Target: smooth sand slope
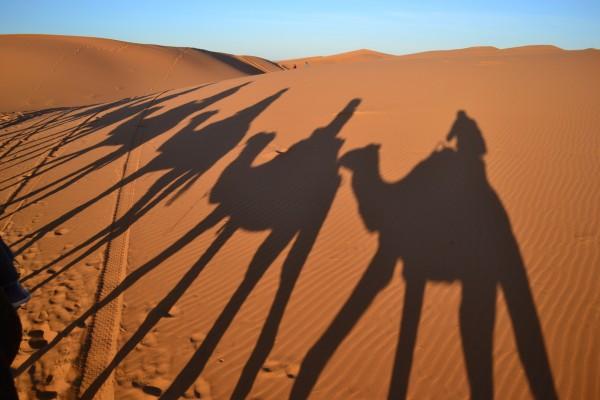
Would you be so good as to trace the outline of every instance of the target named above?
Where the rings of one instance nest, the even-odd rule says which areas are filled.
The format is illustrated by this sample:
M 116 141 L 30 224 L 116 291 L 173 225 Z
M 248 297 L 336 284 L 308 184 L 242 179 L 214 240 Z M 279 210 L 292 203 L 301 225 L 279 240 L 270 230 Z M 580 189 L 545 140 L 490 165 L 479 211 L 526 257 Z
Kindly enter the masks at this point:
M 329 64 L 348 63 L 370 61 L 392 58 L 396 56 L 368 49 L 360 49 L 353 51 L 325 56 L 320 56 L 306 57 L 294 59 L 279 61 L 278 64 L 283 66 L 288 69 L 302 68 L 314 65 Z
M 0 111 L 20 111 L 54 107 L 87 105 L 220 80 L 258 74 L 282 69 L 276 64 L 258 57 L 246 57 L 197 49 L 138 44 L 114 40 L 85 37 L 44 35 L 0 35 L 0 51 L 2 55 L 0 62 L 0 84 L 2 91 L 0 102 Z
M 33 300 L 20 311 L 26 332 L 15 367 L 23 398 L 62 397 L 137 399 L 153 398 L 370 399 L 425 398 L 572 399 L 600 399 L 600 183 L 600 74 L 600 51 L 566 51 L 533 47 L 510 50 L 461 51 L 356 63 L 342 63 L 227 80 L 200 88 L 192 87 L 90 107 L 43 112 L 31 119 L 0 128 L 0 204 L 4 204 L 0 230 L 17 253 L 24 283 L 33 291 Z

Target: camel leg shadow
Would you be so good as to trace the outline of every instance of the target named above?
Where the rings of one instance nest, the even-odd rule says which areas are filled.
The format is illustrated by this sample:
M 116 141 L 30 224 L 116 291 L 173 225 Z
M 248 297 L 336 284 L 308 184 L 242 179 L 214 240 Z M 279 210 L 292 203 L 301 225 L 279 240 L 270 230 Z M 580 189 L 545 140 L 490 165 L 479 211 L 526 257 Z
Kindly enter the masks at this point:
M 405 399 L 407 394 L 409 380 L 417 334 L 422 309 L 425 287 L 425 280 L 421 279 L 408 279 L 406 285 L 400 332 L 397 347 L 397 351 L 388 398 L 391 399 Z
M 309 395 L 326 365 L 335 352 L 375 299 L 378 294 L 388 285 L 392 278 L 397 258 L 383 250 L 381 245 L 364 274 L 348 299 L 324 333 L 308 352 L 302 363 L 298 376 L 291 392 L 290 399 L 295 400 L 306 399 Z
M 245 301 L 257 284 L 268 268 L 290 241 L 293 236 L 287 232 L 272 231 L 258 249 L 249 266 L 246 275 L 213 325 L 202 344 L 164 393 L 161 399 L 178 399 L 194 382 L 204 369 L 215 349 Z
M 135 347 L 158 323 L 168 312 L 191 285 L 214 256 L 236 231 L 236 227 L 228 223 L 223 228 L 221 232 L 201 257 L 186 273 L 182 278 L 174 287 L 148 314 L 143 322 L 138 329 L 121 348 L 117 353 L 111 362 L 85 391 L 80 398 L 84 399 L 93 399 L 95 395 L 105 381 L 109 378 L 111 373 L 120 363 Z M 212 222 L 218 222 L 217 220 L 209 221 L 207 217 L 205 225 L 206 230 L 213 226 Z
M 256 345 L 252 353 L 244 367 L 241 375 L 230 399 L 245 399 L 248 395 L 261 368 L 264 364 L 274 345 L 279 326 L 290 298 L 303 266 L 317 238 L 318 230 L 316 231 L 301 231 L 298 236 L 283 265 L 281 274 L 280 283 L 271 308 Z

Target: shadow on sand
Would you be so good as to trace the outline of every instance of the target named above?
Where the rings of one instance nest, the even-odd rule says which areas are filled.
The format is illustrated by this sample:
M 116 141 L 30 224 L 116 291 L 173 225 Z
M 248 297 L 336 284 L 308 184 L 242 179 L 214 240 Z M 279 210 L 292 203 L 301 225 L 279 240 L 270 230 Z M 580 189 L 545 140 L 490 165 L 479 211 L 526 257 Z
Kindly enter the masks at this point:
M 178 196 L 199 178 L 215 163 L 241 142 L 252 121 L 288 89 L 284 89 L 246 108 L 227 118 L 215 122 L 200 129 L 195 129 L 217 112 L 211 111 L 199 113 L 190 119 L 188 124 L 159 147 L 159 154 L 148 163 L 106 190 L 39 229 L 19 250 L 22 251 L 44 235 L 60 226 L 98 201 L 150 172 L 163 170 L 167 170 L 131 207 L 124 215 L 105 228 L 38 270 L 22 279 L 25 281 L 67 258 L 84 250 L 60 269 L 56 273 L 30 288 L 33 292 L 67 269 L 76 264 L 111 240 L 126 231 L 128 227 L 160 202 L 170 196 Z M 190 105 L 183 105 L 179 107 L 187 110 L 183 117 L 206 106 L 201 102 L 190 109 Z M 223 98 L 236 92 L 243 85 L 229 89 L 215 97 Z M 188 154 L 190 149 L 197 149 L 197 152 L 183 158 L 180 154 Z M 168 124 L 175 125 L 174 121 Z
M 74 160 L 99 148 L 108 147 L 114 149 L 103 156 L 62 177 L 13 200 L 13 202 L 34 198 L 39 201 L 58 193 L 81 180 L 88 177 L 90 173 L 112 163 L 125 156 L 136 148 L 168 131 L 183 119 L 235 93 L 246 84 L 242 84 L 224 91 L 200 101 L 194 101 L 186 103 L 153 117 L 145 117 L 160 109 L 160 104 L 176 97 L 190 92 L 197 89 L 192 89 L 182 92 L 165 96 L 159 100 L 147 99 L 129 104 L 108 113 L 101 118 L 87 124 L 78 137 L 87 136 L 106 126 L 122 121 L 110 134 L 106 139 L 101 142 L 72 153 L 67 154 L 46 163 L 45 168 L 37 174 L 40 175 L 60 165 Z M 164 162 L 159 163 L 155 160 L 152 166 L 144 166 L 134 175 L 129 176 L 97 196 L 78 206 L 39 229 L 34 233 L 23 237 L 14 244 L 25 242 L 15 253 L 19 254 L 31 244 L 96 202 L 136 179 L 150 170 L 167 169 L 171 166 Z M 147 126 L 142 135 L 135 135 L 136 131 L 142 125 Z M 200 114 L 205 121 L 216 112 Z M 198 124 L 203 122 L 198 115 L 194 121 Z
M 406 283 L 399 338 L 389 392 L 389 399 L 406 398 L 426 283 L 458 281 L 462 284 L 462 300 L 459 314 L 461 335 L 472 399 L 493 398 L 492 340 L 498 287 L 504 292 L 519 352 L 534 397 L 542 399 L 557 398 L 538 318 L 523 261 L 507 215 L 498 196 L 487 181 L 484 159 L 486 145 L 476 122 L 460 111 L 446 139 L 456 144 L 438 149 L 395 184 L 384 182 L 379 172 L 379 145 L 373 145 L 350 151 L 339 160 L 339 151 L 344 141 L 337 136 L 361 103 L 355 98 L 328 124 L 265 163 L 255 165 L 258 156 L 274 138 L 275 133 L 262 132 L 249 138 L 239 156 L 225 168 L 210 193 L 210 202 L 216 206 L 209 215 L 147 263 L 132 271 L 111 293 L 88 310 L 16 370 L 19 375 L 78 326 L 174 254 L 211 228 L 220 226 L 216 238 L 117 351 L 111 362 L 81 395 L 91 400 L 118 365 L 173 307 L 216 254 L 238 230 L 270 232 L 251 259 L 246 274 L 200 345 L 160 398 L 173 400 L 183 395 L 202 372 L 249 295 L 279 255 L 291 244 L 283 263 L 279 285 L 253 351 L 244 366 L 230 398 L 241 399 L 248 397 L 258 373 L 273 348 L 283 315 L 298 278 L 323 225 L 340 184 L 339 166 L 353 171 L 352 185 L 366 229 L 379 235 L 379 248 L 357 285 L 330 325 L 307 353 L 291 392 L 291 399 L 307 399 L 331 357 L 381 291 L 390 283 L 398 259 L 403 261 L 403 277 Z M 241 85 L 194 104 L 184 104 L 170 115 L 177 120 L 196 112 L 187 125 L 159 148 L 160 154 L 132 175 L 44 227 L 24 247 L 105 196 L 152 171 L 166 170 L 119 221 L 92 236 L 55 262 L 79 251 L 84 251 L 60 270 L 65 270 L 122 232 L 161 201 L 173 201 L 205 172 L 243 140 L 253 120 L 284 93 L 284 89 L 227 118 L 198 129 L 215 111 L 199 112 L 203 107 L 236 92 Z M 175 125 L 165 126 L 155 119 L 152 137 Z M 90 171 L 87 165 L 68 179 L 80 179 Z M 97 161 L 103 165 L 123 154 L 111 154 Z M 191 149 L 198 151 L 190 157 L 180 157 Z
M 238 229 L 250 231 L 271 231 L 250 262 L 246 275 L 213 325 L 202 344 L 161 397 L 165 399 L 178 398 L 191 386 L 203 370 L 218 344 L 245 301 L 261 278 L 284 248 L 292 242 L 292 246 L 283 264 L 279 287 L 255 347 L 243 370 L 232 398 L 245 398 L 273 346 L 279 325 L 297 279 L 317 237 L 340 183 L 337 159 L 343 141 L 336 136 L 352 116 L 360 101 L 352 100 L 329 125 L 315 130 L 310 137 L 297 143 L 270 161 L 257 166 L 251 166 L 254 160 L 274 137 L 274 133 L 260 133 L 250 138 L 242 152 L 223 172 L 210 194 L 210 201 L 217 205 L 211 214 L 148 264 L 159 264 L 198 235 L 222 222 L 218 236 L 200 258 L 147 316 L 138 329 L 120 349 L 110 364 L 85 392 L 81 398 L 92 398 L 110 374 L 125 357 L 161 319 L 186 291 L 213 257 Z
M 38 230 L 22 248 L 31 244 L 48 232 L 72 218 L 102 198 L 136 180 L 148 172 L 162 170 L 167 170 L 129 209 L 124 215 L 91 237 L 87 238 L 70 250 L 23 279 L 27 280 L 65 259 L 74 256 L 54 274 L 31 287 L 30 291 L 36 290 L 80 262 L 86 257 L 127 230 L 134 222 L 163 200 L 180 194 L 213 165 L 242 141 L 247 132 L 251 122 L 283 94 L 288 89 L 284 89 L 224 119 L 215 122 L 200 129 L 195 129 L 217 111 L 201 112 L 191 118 L 188 124 L 166 141 L 159 149 L 160 154 L 138 170 L 117 183 Z M 17 375 L 23 372 L 77 327 L 83 325 L 86 320 L 162 262 L 168 256 L 187 244 L 204 225 L 200 226 L 182 237 L 158 256 L 129 274 L 117 288 L 71 323 L 46 346 L 35 353 L 15 371 Z M 171 118 L 179 118 L 174 121 L 166 121 L 167 128 L 174 125 L 191 112 L 198 112 L 209 104 L 233 94 L 244 85 L 240 85 L 226 90 L 203 101 L 182 105 L 170 114 Z M 152 135 L 158 135 L 166 129 L 164 124 L 158 124 L 151 128 Z M 190 152 L 189 149 L 197 149 L 196 153 Z M 180 114 L 183 108 L 186 113 Z M 180 155 L 187 154 L 187 158 Z
M 462 298 L 459 314 L 462 342 L 472 399 L 493 399 L 493 373 L 492 344 L 497 288 L 502 289 L 506 300 L 515 335 L 519 355 L 527 376 L 532 394 L 539 399 L 552 399 L 557 397 L 550 369 L 540 325 L 522 258 L 507 215 L 499 198 L 487 180 L 483 157 L 486 152 L 484 139 L 475 121 L 460 110 L 446 140 L 456 140 L 456 148 L 446 147 L 435 151 L 397 183 L 383 182 L 379 172 L 379 145 L 372 145 L 351 151 L 342 157 L 341 164 L 353 172 L 352 184 L 358 203 L 360 214 L 368 230 L 379 234 L 378 250 L 348 299 L 324 333 L 307 353 L 291 394 L 291 399 L 304 399 L 310 394 L 321 373 L 336 350 L 377 296 L 390 283 L 398 258 L 403 260 L 403 275 L 406 285 L 399 337 L 389 392 L 389 399 L 405 399 L 407 394 L 410 373 L 426 283 L 458 281 L 462 284 Z

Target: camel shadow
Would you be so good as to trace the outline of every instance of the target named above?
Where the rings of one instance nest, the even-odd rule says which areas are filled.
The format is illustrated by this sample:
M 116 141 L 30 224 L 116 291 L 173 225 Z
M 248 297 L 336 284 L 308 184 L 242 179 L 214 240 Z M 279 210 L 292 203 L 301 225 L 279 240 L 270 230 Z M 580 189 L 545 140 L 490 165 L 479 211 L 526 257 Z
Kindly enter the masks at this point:
M 84 240 L 72 249 L 34 272 L 38 274 L 68 257 L 75 255 L 54 274 L 29 288 L 32 293 L 78 263 L 90 254 L 125 232 L 132 224 L 164 200 L 171 200 L 189 188 L 190 182 L 196 180 L 243 140 L 247 134 L 252 122 L 256 118 L 288 90 L 283 89 L 243 109 L 228 117 L 202 127 L 198 127 L 217 111 L 206 111 L 198 113 L 189 119 L 188 124 L 163 143 L 159 149 L 159 154 L 145 165 L 83 204 L 74 208 L 42 229 L 48 229 L 54 224 L 59 225 L 75 216 L 102 198 L 148 173 L 161 170 L 167 170 L 129 208 L 125 213 L 105 228 Z M 71 332 L 137 282 L 168 258 L 184 247 L 198 235 L 218 221 L 208 218 L 179 238 L 155 257 L 127 275 L 121 283 L 110 293 L 91 307 L 66 327 L 47 345 L 33 354 L 20 366 L 16 369 L 16 375 L 21 374 Z M 242 85 L 227 90 L 217 95 L 221 99 L 234 94 Z M 100 384 L 107 378 L 102 374 L 95 382 Z M 93 386 L 87 393 L 92 393 L 99 388 Z M 33 273 L 24 279 L 34 277 Z M 113 371 L 110 365 L 106 370 Z
M 66 189 L 81 180 L 87 178 L 90 173 L 112 163 L 153 139 L 167 132 L 183 119 L 235 93 L 249 83 L 245 83 L 229 89 L 199 101 L 193 101 L 185 103 L 156 116 L 146 117 L 161 108 L 160 104 L 195 90 L 195 88 L 163 97 L 158 100 L 148 99 L 110 112 L 99 119 L 91 122 L 84 128 L 80 136 L 87 136 L 106 126 L 120 122 L 107 138 L 101 142 L 62 156 L 37 175 L 45 173 L 58 166 L 76 159 L 97 149 L 105 147 L 112 148 L 110 152 L 64 176 L 32 191 L 24 196 L 15 198 L 13 202 L 20 201 L 36 196 L 35 201 L 43 200 Z M 64 215 L 59 217 L 40 228 L 35 232 L 18 240 L 14 244 L 26 243 L 14 252 L 19 254 L 33 243 L 91 205 L 141 176 L 145 171 L 167 169 L 171 166 L 164 162 L 159 165 L 155 162 L 152 168 L 145 166 L 134 175 L 130 176 L 87 202 L 74 208 Z M 138 135 L 137 140 L 132 140 L 133 134 L 142 123 L 146 127 L 142 135 Z M 208 119 L 212 114 L 203 112 L 204 119 Z M 198 123 L 202 122 L 198 117 L 194 121 Z
M 280 285 L 256 346 L 243 371 L 233 397 L 244 398 L 251 389 L 257 374 L 272 348 L 283 313 L 301 269 L 313 246 L 340 182 L 337 163 L 338 153 L 343 141 L 336 136 L 352 116 L 360 101 L 354 100 L 349 103 L 329 125 L 318 129 L 307 139 L 297 143 L 268 162 L 257 166 L 251 164 L 274 137 L 273 133 L 259 133 L 250 138 L 237 158 L 224 170 L 211 191 L 209 201 L 217 205 L 211 213 L 169 247 L 130 274 L 118 288 L 102 302 L 101 307 L 198 236 L 222 222 L 217 236 L 197 261 L 149 313 L 139 327 L 121 347 L 108 365 L 84 391 L 81 398 L 91 400 L 118 365 L 170 310 L 193 283 L 205 267 L 238 229 L 253 231 L 271 231 L 252 259 L 245 277 L 213 325 L 202 344 L 161 397 L 166 398 L 179 398 L 202 372 L 214 350 L 246 299 L 273 262 L 289 243 L 294 242 L 284 262 Z M 269 102 L 280 96 L 285 90 L 271 97 Z M 171 148 L 174 144 L 166 144 L 165 149 Z
M 159 147 L 159 154 L 143 166 L 88 201 L 72 209 L 36 231 L 35 236 L 19 249 L 22 251 L 48 232 L 63 224 L 98 201 L 123 187 L 127 186 L 150 172 L 166 170 L 136 202 L 129 208 L 125 214 L 103 229 L 28 276 L 23 279 L 25 281 L 72 255 L 79 253 L 76 257 L 60 268 L 57 272 L 29 289 L 33 292 L 101 247 L 124 232 L 135 222 L 163 200 L 172 195 L 179 196 L 219 160 L 243 140 L 252 121 L 288 89 L 284 89 L 242 110 L 231 116 L 208 125 L 200 129 L 196 129 L 217 112 L 207 111 L 193 115 L 188 124 Z M 242 85 L 223 92 L 228 96 L 235 93 Z M 197 149 L 197 153 L 182 157 L 189 148 Z M 179 108 L 188 108 L 185 104 Z
M 523 261 L 506 212 L 499 198 L 487 180 L 483 157 L 486 152 L 484 139 L 475 121 L 460 110 L 446 140 L 456 140 L 456 147 L 445 146 L 435 151 L 411 170 L 403 179 L 394 183 L 383 182 L 379 170 L 379 145 L 370 145 L 347 153 L 339 160 L 342 165 L 352 171 L 352 187 L 357 199 L 360 214 L 368 230 L 379 234 L 379 244 L 377 252 L 350 296 L 327 329 L 307 353 L 291 393 L 291 399 L 303 399 L 308 397 L 328 361 L 377 296 L 391 281 L 398 259 L 403 260 L 403 276 L 406 285 L 399 338 L 388 398 L 393 399 L 406 399 L 426 282 L 461 282 L 462 296 L 459 314 L 461 336 L 471 396 L 475 399 L 493 399 L 493 367 L 492 344 L 497 288 L 503 291 L 515 335 L 519 356 L 525 370 L 531 391 L 535 398 L 552 399 L 557 397 L 539 321 Z
M 223 172 L 211 191 L 209 200 L 217 206 L 193 231 L 197 235 L 218 224 L 224 222 L 216 238 L 199 259 L 147 317 L 131 340 L 122 347 L 126 354 L 156 324 L 184 293 L 214 256 L 236 231 L 269 231 L 269 235 L 259 247 L 250 262 L 245 276 L 213 324 L 201 345 L 162 395 L 163 399 L 179 398 L 189 388 L 204 369 L 220 341 L 248 297 L 277 257 L 291 243 L 291 248 L 283 263 L 279 286 L 253 351 L 245 365 L 231 398 L 239 399 L 247 397 L 260 370 L 272 349 L 286 307 L 303 266 L 316 240 L 340 184 L 337 159 L 343 140 L 336 137 L 352 116 L 360 100 L 354 99 L 326 126 L 316 129 L 310 137 L 295 144 L 269 161 L 256 166 L 251 165 L 274 137 L 273 133 L 260 133 L 249 139 L 241 153 Z M 123 359 L 124 354 L 118 354 L 116 359 Z
M 115 150 L 102 157 L 87 164 L 72 172 L 42 186 L 24 195 L 15 192 L 14 198 L 9 200 L 5 206 L 31 198 L 43 192 L 45 194 L 37 200 L 46 198 L 83 178 L 90 172 L 114 160 L 130 151 L 133 144 L 131 132 L 136 130 L 144 116 L 161 109 L 161 104 L 175 98 L 197 90 L 208 85 L 204 85 L 165 95 L 157 94 L 125 99 L 97 106 L 81 111 L 76 108 L 67 109 L 63 114 L 44 124 L 34 125 L 27 136 L 45 131 L 77 120 L 84 121 L 74 128 L 61 130 L 50 135 L 45 135 L 43 139 L 36 139 L 28 138 L 26 142 L 33 142 L 30 146 L 18 145 L 19 151 L 14 151 L 11 158 L 12 166 L 34 159 L 48 151 L 54 153 L 67 144 L 90 136 L 99 130 L 114 124 L 119 124 L 104 141 L 60 156 L 54 154 L 41 165 L 26 171 L 30 178 L 39 177 L 65 164 L 102 147 L 110 147 Z M 146 118 L 144 122 L 160 125 L 167 121 L 167 115 L 162 115 L 156 118 Z M 140 139 L 152 139 L 152 134 L 158 135 L 164 131 L 153 130 L 147 130 L 146 135 Z M 171 111 L 171 117 L 182 114 L 186 111 L 177 108 Z M 191 102 L 188 107 L 193 106 L 196 102 Z M 5 189 L 16 184 L 1 187 Z M 16 177 L 12 176 L 3 181 L 6 181 Z M 211 100 L 206 98 L 203 103 Z M 137 145 L 144 144 L 140 141 Z

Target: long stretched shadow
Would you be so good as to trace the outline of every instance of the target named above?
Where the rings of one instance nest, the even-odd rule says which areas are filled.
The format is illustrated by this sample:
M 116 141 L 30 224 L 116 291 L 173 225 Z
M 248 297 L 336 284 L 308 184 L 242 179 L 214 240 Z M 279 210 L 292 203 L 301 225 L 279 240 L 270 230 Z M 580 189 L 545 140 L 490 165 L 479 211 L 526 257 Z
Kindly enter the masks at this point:
M 89 201 L 73 209 L 44 228 L 51 230 L 59 226 L 83 210 L 121 187 L 133 182 L 142 176 L 152 171 L 167 170 L 122 217 L 35 272 L 24 278 L 28 279 L 83 249 L 82 253 L 62 267 L 58 272 L 29 289 L 33 291 L 42 286 L 70 267 L 76 264 L 114 238 L 125 232 L 130 225 L 171 194 L 179 194 L 188 187 L 188 183 L 197 179 L 226 154 L 242 141 L 252 121 L 288 89 L 284 89 L 244 109 L 229 117 L 197 130 L 195 128 L 213 115 L 214 111 L 205 112 L 195 115 L 186 126 L 159 147 L 159 154 L 148 163 Z M 193 156 L 186 156 L 191 149 L 197 149 Z
M 294 239 L 292 248 L 284 263 L 280 285 L 256 346 L 243 371 L 232 398 L 244 398 L 250 390 L 258 372 L 272 348 L 283 313 L 301 269 L 315 241 L 339 185 L 337 155 L 343 141 L 336 136 L 352 115 L 359 102 L 355 100 L 347 105 L 330 124 L 317 130 L 307 139 L 296 144 L 267 163 L 255 167 L 251 164 L 274 137 L 273 133 L 261 133 L 252 137 L 238 157 L 223 172 L 211 192 L 210 201 L 217 205 L 213 212 L 186 235 L 188 239 L 179 242 L 178 247 L 218 223 L 226 221 L 217 237 L 197 262 L 149 314 L 138 329 L 120 349 L 110 364 L 84 393 L 83 398 L 92 398 L 111 373 L 177 301 L 189 287 L 216 253 L 238 229 L 254 231 L 271 230 L 270 234 L 257 251 L 249 265 L 246 276 L 216 321 L 204 342 L 164 394 L 162 398 L 177 398 L 186 391 L 203 369 L 218 343 L 251 291 L 281 251 Z M 176 249 L 172 248 L 167 252 L 172 255 Z
M 237 159 L 225 169 L 211 192 L 210 201 L 217 204 L 214 214 L 229 219 L 221 235 L 230 235 L 237 229 L 256 231 L 270 230 L 269 235 L 257 250 L 250 263 L 244 278 L 214 323 L 202 344 L 161 397 L 165 399 L 179 398 L 202 372 L 221 339 L 246 300 L 263 275 L 286 246 L 293 241 L 292 247 L 283 264 L 279 286 L 256 345 L 245 366 L 231 398 L 245 398 L 250 391 L 257 374 L 272 349 L 283 314 L 301 270 L 311 250 L 329 210 L 340 183 L 337 161 L 338 153 L 343 141 L 336 136 L 352 116 L 360 100 L 354 99 L 326 126 L 315 130 L 309 138 L 297 143 L 270 161 L 256 166 L 251 166 L 256 157 L 272 138 L 272 134 L 261 134 L 252 138 Z M 179 285 L 166 298 L 172 303 L 184 293 Z M 192 283 L 188 279 L 186 288 Z M 203 268 L 197 264 L 194 268 Z
M 167 131 L 188 115 L 207 107 L 238 90 L 247 84 L 243 84 L 237 87 L 232 88 L 199 101 L 191 101 L 154 117 L 143 118 L 162 108 L 160 104 L 198 89 L 193 88 L 158 98 L 144 98 L 136 100 L 107 113 L 100 118 L 88 122 L 66 141 L 59 144 L 62 146 L 90 135 L 107 126 L 122 121 L 110 134 L 106 139 L 101 142 L 62 156 L 46 162 L 43 167 L 31 175 L 29 179 L 41 176 L 59 166 L 72 161 L 97 149 L 104 147 L 114 148 L 109 153 L 91 162 L 80 167 L 74 171 L 23 195 L 16 193 L 5 206 L 35 197 L 37 201 L 43 200 L 65 189 L 88 176 L 92 172 L 115 161 L 129 152 Z M 137 141 L 132 140 L 134 131 L 143 123 L 147 128 Z M 6 214 L 2 217 L 10 216 Z
M 91 172 L 119 156 L 126 153 L 130 147 L 125 142 L 121 149 L 117 149 L 102 159 L 96 160 L 43 186 L 24 194 L 22 193 L 30 179 L 36 178 L 55 168 L 91 151 L 102 146 L 96 145 L 89 146 L 76 153 L 54 158 L 49 157 L 60 148 L 73 141 L 78 140 L 90 135 L 99 129 L 120 121 L 126 121 L 111 133 L 117 132 L 121 126 L 126 125 L 132 120 L 139 123 L 138 115 L 142 116 L 144 112 L 158 109 L 149 107 L 157 101 L 153 96 L 144 96 L 133 99 L 125 99 L 110 103 L 88 108 L 84 110 L 72 109 L 65 111 L 63 115 L 38 126 L 27 134 L 26 142 L 40 142 L 28 137 L 74 120 L 83 120 L 76 126 L 50 134 L 48 143 L 43 144 L 33 151 L 31 155 L 18 156 L 10 161 L 21 159 L 11 166 L 37 158 L 41 155 L 46 153 L 46 159 L 41 163 L 28 170 L 19 173 L 23 178 L 0 189 L 4 190 L 16 185 L 16 187 L 4 204 L 0 205 L 0 219 L 8 218 L 15 213 L 24 209 L 35 203 L 34 199 L 40 201 L 57 193 L 79 180 L 84 178 Z M 20 203 L 18 209 L 9 213 L 5 212 L 7 207 L 16 203 Z M 193 88 L 188 90 L 164 97 L 172 98 L 197 89 Z M 36 235 L 32 233 L 14 243 L 17 244 Z M 128 130 L 129 144 L 133 144 L 131 131 Z M 12 176 L 3 181 L 13 180 L 18 176 Z M 113 110 L 100 117 L 101 113 L 111 109 Z M 17 142 L 14 146 L 21 146 Z M 166 101 L 162 99 L 157 102 Z M 44 192 L 42 196 L 37 195 Z M 24 202 L 30 200 L 28 204 Z
M 67 154 L 57 160 L 62 164 L 73 160 L 98 148 L 107 146 L 114 147 L 113 151 L 44 186 L 30 192 L 26 196 L 16 197 L 13 202 L 24 200 L 45 192 L 42 196 L 36 196 L 36 201 L 42 200 L 65 189 L 69 186 L 83 179 L 90 173 L 118 159 L 127 153 L 167 131 L 189 115 L 201 110 L 234 93 L 247 84 L 247 83 L 229 89 L 199 101 L 193 101 L 174 108 L 155 117 L 144 118 L 144 116 L 160 109 L 159 104 L 197 89 L 194 88 L 166 96 L 158 100 L 145 99 L 140 102 L 135 102 L 125 107 L 121 107 L 108 113 L 98 120 L 90 122 L 83 131 L 86 136 L 104 127 L 120 121 L 124 121 L 115 128 L 105 140 L 75 152 Z M 85 209 L 90 205 L 123 186 L 126 182 L 118 182 L 112 188 L 84 204 L 71 210 L 67 213 L 30 234 L 23 237 L 13 244 L 16 245 L 28 241 L 14 252 L 18 254 L 24 250 L 31 244 L 66 221 Z M 132 133 L 142 122 L 147 128 L 137 141 L 132 141 Z M 44 170 L 40 174 L 58 165 L 50 163 L 52 166 Z
M 92 126 L 107 125 L 99 122 L 107 121 L 104 116 L 98 119 L 99 114 L 112 109 L 107 115 L 134 110 L 140 104 L 152 102 L 155 95 L 146 95 L 132 98 L 125 98 L 113 102 L 90 106 L 83 106 L 61 109 L 57 111 L 53 110 L 50 116 L 41 119 L 30 125 L 16 131 L 12 135 L 11 142 L 17 142 L 12 146 L 1 156 L 0 160 L 4 160 L 9 155 L 11 156 L 9 161 L 0 161 L 0 165 L 6 167 L 8 163 L 12 166 L 34 159 L 50 148 L 67 133 L 74 139 L 85 135 L 85 132 L 93 132 Z M 84 122 L 74 129 L 71 127 L 60 130 L 50 135 L 45 135 L 41 138 L 32 138 L 35 134 L 45 132 L 78 120 Z M 20 144 L 25 138 L 27 144 Z M 57 162 L 58 158 L 51 162 Z M 54 143 L 50 140 L 47 139 L 54 139 Z M 188 91 L 197 90 L 193 88 Z M 177 92 L 176 96 L 182 94 Z
M 350 296 L 324 333 L 307 353 L 291 393 L 291 399 L 304 399 L 308 397 L 328 361 L 377 296 L 390 283 L 398 258 L 403 260 L 403 275 L 406 285 L 399 338 L 389 393 L 389 399 L 406 399 L 415 344 L 426 282 L 460 281 L 462 285 L 462 298 L 459 314 L 461 336 L 472 399 L 493 399 L 493 371 L 492 344 L 497 288 L 503 290 L 512 323 L 519 355 L 527 376 L 532 394 L 539 399 L 553 399 L 557 397 L 539 321 L 522 258 L 507 214 L 499 198 L 487 180 L 483 157 L 486 152 L 484 139 L 475 121 L 460 110 L 446 140 L 456 140 L 456 148 L 446 146 L 435 151 L 398 182 L 385 183 L 378 172 L 379 145 L 372 145 L 347 153 L 341 160 L 341 164 L 353 172 L 352 186 L 358 201 L 360 214 L 368 230 L 379 233 L 379 247 L 373 259 Z
M 51 279 L 77 263 L 105 243 L 123 232 L 140 216 L 170 194 L 175 194 L 188 180 L 197 178 L 240 142 L 246 134 L 252 121 L 288 89 L 284 89 L 224 119 L 199 130 L 193 129 L 206 118 L 206 112 L 194 116 L 190 123 L 161 147 L 161 154 L 144 167 L 144 171 L 137 173 L 141 175 L 155 169 L 177 170 L 177 174 L 165 173 L 169 178 L 159 178 L 143 196 L 130 209 L 126 214 L 110 226 L 88 239 L 77 247 L 81 249 L 91 244 L 93 245 L 64 266 L 52 277 L 46 279 L 30 289 L 32 291 L 45 284 Z M 209 228 L 222 221 L 223 217 L 219 211 L 215 211 L 155 257 L 129 274 L 115 290 L 90 308 L 58 334 L 47 346 L 39 350 L 15 370 L 17 376 L 32 365 L 77 327 L 85 323 L 87 319 L 122 293 L 171 256 L 184 247 Z M 45 267 L 55 264 L 61 257 Z

